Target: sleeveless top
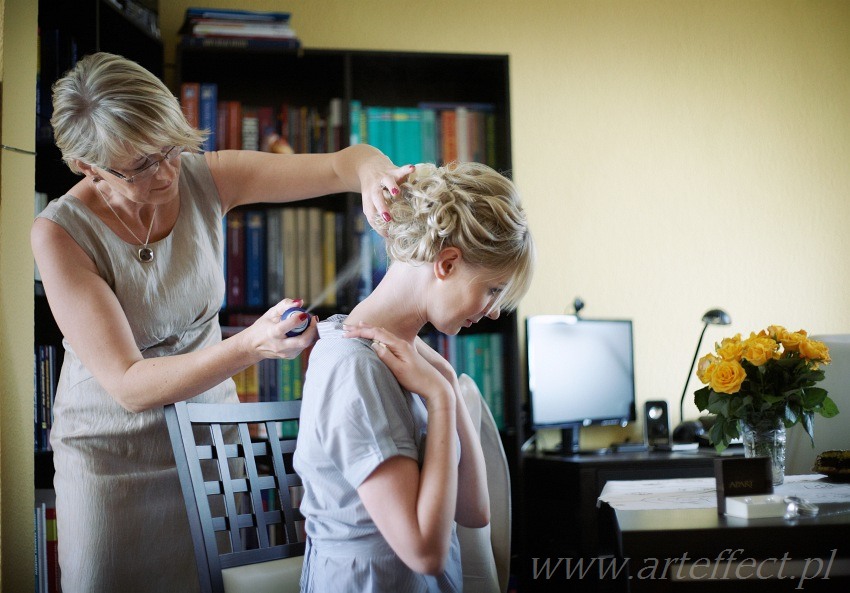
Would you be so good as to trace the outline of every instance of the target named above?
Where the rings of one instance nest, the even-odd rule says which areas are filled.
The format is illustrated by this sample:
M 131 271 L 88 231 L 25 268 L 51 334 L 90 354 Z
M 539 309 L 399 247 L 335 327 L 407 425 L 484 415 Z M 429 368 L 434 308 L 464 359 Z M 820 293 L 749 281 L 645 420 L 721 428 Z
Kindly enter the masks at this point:
M 69 343 L 63 340 L 65 351 L 56 397 L 50 441 L 54 456 L 59 559 L 64 593 L 196 591 L 198 587 L 194 557 L 184 505 L 162 408 L 132 414 L 118 404 L 83 366 Z M 180 211 L 172 232 L 149 246 L 156 252 L 154 262 L 142 263 L 137 258 L 138 247 L 124 242 L 77 198 L 68 194 L 54 201 L 39 215 L 61 225 L 87 253 L 120 302 L 138 346 L 145 359 L 199 350 L 222 341 L 218 314 L 224 295 L 222 206 L 204 155 L 184 153 L 181 157 L 179 182 Z M 232 379 L 196 396 L 192 401 L 238 401 Z

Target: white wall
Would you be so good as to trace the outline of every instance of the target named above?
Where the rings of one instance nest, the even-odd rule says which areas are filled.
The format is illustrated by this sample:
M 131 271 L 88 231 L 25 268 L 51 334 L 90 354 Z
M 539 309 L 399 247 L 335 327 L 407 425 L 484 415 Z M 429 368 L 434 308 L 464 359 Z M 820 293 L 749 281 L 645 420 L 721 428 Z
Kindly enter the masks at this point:
M 587 302 L 587 317 L 630 317 L 635 323 L 638 400 L 667 398 L 675 411 L 706 309 L 724 307 L 734 319 L 731 328 L 708 328 L 703 352 L 724 336 L 776 324 L 817 333 L 850 332 L 850 277 L 845 263 L 850 252 L 850 55 L 850 3 L 840 0 L 525 0 L 435 0 L 429 3 L 377 0 L 207 1 L 203 5 L 292 11 L 292 23 L 306 47 L 506 53 L 510 55 L 514 168 L 540 248 L 539 268 L 532 289 L 520 308 L 520 316 L 564 311 L 578 294 Z M 173 37 L 191 0 L 160 3 L 167 57 L 173 56 Z M 685 415 L 697 414 L 690 404 Z

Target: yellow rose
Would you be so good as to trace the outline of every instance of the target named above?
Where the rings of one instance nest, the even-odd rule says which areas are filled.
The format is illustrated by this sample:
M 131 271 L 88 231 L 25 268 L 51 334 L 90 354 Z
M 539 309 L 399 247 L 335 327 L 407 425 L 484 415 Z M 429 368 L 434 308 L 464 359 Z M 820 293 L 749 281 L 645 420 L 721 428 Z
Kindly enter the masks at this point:
M 749 339 L 743 341 L 743 347 L 742 358 L 750 362 L 756 366 L 760 366 L 773 359 L 778 350 L 779 346 L 775 341 L 766 335 L 761 334 L 757 335 L 752 333 Z
M 799 345 L 799 349 L 800 357 L 809 360 L 822 362 L 826 364 L 832 361 L 831 360 L 828 347 L 822 342 L 815 340 L 804 339 Z
M 696 373 L 698 378 L 703 384 L 707 384 L 710 382 L 712 373 L 716 367 L 716 363 L 721 360 L 721 359 L 714 355 L 709 353 L 700 359 L 698 365 Z
M 777 325 L 770 325 L 766 331 L 768 336 L 775 340 L 775 341 L 780 342 L 782 337 L 787 331 L 783 326 Z
M 732 361 L 730 360 L 740 361 L 743 350 L 743 345 L 740 334 L 736 334 L 733 338 L 724 338 L 718 346 L 717 344 L 715 349 L 718 355 L 724 360 Z
M 714 369 L 711 375 L 709 385 L 712 390 L 719 393 L 733 394 L 739 391 L 743 382 L 746 378 L 746 372 L 739 362 L 735 361 L 720 360 L 714 365 Z
M 804 330 L 799 330 L 796 332 L 785 332 L 780 336 L 779 340 L 782 344 L 786 352 L 798 352 L 802 343 L 807 340 L 807 332 Z

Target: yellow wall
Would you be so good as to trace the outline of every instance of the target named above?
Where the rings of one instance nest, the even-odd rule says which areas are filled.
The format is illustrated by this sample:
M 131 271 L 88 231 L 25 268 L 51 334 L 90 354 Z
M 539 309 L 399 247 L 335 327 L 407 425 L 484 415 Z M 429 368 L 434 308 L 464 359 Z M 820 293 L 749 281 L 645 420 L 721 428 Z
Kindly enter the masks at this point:
M 846 263 L 850 250 L 850 84 L 849 2 L 841 0 L 526 0 L 435 0 L 429 3 L 368 0 L 206 1 L 204 6 L 291 11 L 292 24 L 306 47 L 501 53 L 510 54 L 514 168 L 540 248 L 538 273 L 519 315 L 569 311 L 576 294 L 585 299 L 587 317 L 627 317 L 635 320 L 637 400 L 660 399 L 678 402 L 706 310 L 719 306 L 731 313 L 733 327 L 708 329 L 702 352 L 724 336 L 777 324 L 818 333 L 850 332 L 850 278 Z M 167 61 L 173 63 L 174 34 L 193 0 L 172 0 L 160 6 Z M 685 416 L 696 416 L 696 408 L 689 404 Z
M 0 155 L 0 590 L 11 593 L 33 590 L 33 324 L 33 266 L 28 237 L 33 213 L 34 157 L 5 150 Z M 5 0 L 2 39 L 4 49 L 2 66 L 2 144 L 33 151 L 35 125 L 36 5 L 28 0 Z

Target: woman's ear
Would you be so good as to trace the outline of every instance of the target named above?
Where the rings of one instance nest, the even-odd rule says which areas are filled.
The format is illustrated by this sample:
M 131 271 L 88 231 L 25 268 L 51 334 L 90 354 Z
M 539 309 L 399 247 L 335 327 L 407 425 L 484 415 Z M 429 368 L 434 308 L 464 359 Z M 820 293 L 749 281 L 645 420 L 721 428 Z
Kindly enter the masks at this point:
M 100 176 L 94 171 L 94 166 L 76 159 L 75 163 L 77 167 L 85 176 L 98 177 Z
M 462 253 L 457 247 L 449 247 L 442 250 L 438 255 L 434 265 L 435 276 L 440 280 L 445 280 L 455 272 L 462 261 Z

